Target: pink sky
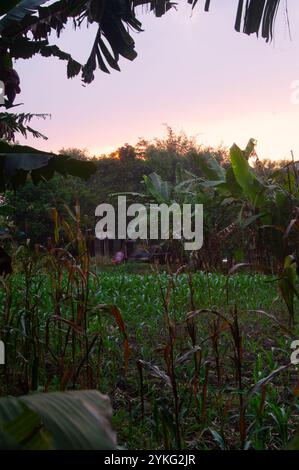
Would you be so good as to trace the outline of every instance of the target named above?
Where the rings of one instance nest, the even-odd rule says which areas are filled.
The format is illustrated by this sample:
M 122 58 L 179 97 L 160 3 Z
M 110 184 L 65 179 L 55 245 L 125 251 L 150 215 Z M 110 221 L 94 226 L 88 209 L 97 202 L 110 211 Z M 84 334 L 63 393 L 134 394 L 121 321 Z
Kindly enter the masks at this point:
M 149 139 L 164 135 L 163 122 L 178 130 L 183 129 L 187 134 L 196 135 L 199 143 L 216 146 L 221 143 L 229 147 L 234 141 L 244 147 L 251 136 L 258 140 L 257 152 L 261 157 L 278 158 L 289 157 L 291 148 L 299 160 L 299 105 L 291 104 L 291 81 L 299 80 L 299 1 L 289 0 L 292 40 L 290 40 L 284 14 L 284 0 L 278 18 L 275 41 L 270 45 L 255 37 L 236 33 L 233 29 L 237 0 L 214 0 L 211 4 L 211 13 L 204 13 L 200 1 L 191 17 L 191 9 L 185 0 L 179 0 L 179 11 L 173 10 L 160 19 L 146 13 L 139 15 L 146 32 L 135 35 L 138 58 L 132 62 L 121 60 L 121 72 L 112 71 L 109 76 L 97 70 L 95 82 L 83 88 L 80 78 L 67 81 L 65 63 L 56 59 L 34 58 L 30 61 L 18 61 L 16 67 L 21 77 L 22 92 L 18 101 L 26 103 L 18 111 L 50 113 L 53 119 L 45 121 L 34 121 L 33 126 L 48 136 L 48 142 L 27 139 L 27 144 L 34 145 L 40 149 L 57 151 L 62 148 L 72 147 L 87 148 L 93 155 L 108 152 L 127 142 L 133 144 L 141 137 Z M 88 57 L 95 34 L 95 27 L 84 28 L 80 31 L 68 30 L 57 43 L 82 63 Z

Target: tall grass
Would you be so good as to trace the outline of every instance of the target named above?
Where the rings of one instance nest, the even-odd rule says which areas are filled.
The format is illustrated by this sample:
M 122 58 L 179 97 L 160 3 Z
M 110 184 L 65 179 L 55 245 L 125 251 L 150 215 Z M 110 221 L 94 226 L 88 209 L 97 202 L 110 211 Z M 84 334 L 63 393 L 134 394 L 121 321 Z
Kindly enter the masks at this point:
M 182 271 L 176 274 L 156 273 L 143 275 L 129 274 L 121 267 L 110 273 L 93 271 L 88 260 L 82 266 L 82 253 L 75 254 L 50 246 L 43 252 L 33 253 L 25 247 L 16 256 L 20 271 L 1 281 L 1 337 L 6 343 L 7 363 L 2 373 L 1 393 L 17 395 L 37 390 L 44 391 L 97 388 L 112 398 L 114 409 L 114 426 L 118 432 L 120 444 L 129 448 L 253 448 L 257 449 L 278 448 L 286 444 L 294 432 L 298 412 L 296 367 L 289 365 L 291 340 L 298 335 L 296 330 L 289 331 L 287 314 L 281 300 L 277 296 L 277 286 L 272 277 L 245 273 L 227 277 L 215 274 L 197 273 L 191 275 Z

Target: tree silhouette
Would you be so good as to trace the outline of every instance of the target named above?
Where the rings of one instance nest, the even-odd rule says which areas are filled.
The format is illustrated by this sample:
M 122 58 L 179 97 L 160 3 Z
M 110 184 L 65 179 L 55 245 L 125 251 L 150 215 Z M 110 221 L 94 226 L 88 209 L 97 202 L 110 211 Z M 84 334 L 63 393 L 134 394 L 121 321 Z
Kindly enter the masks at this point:
M 154 12 L 157 17 L 164 15 L 169 10 L 176 7 L 176 3 L 168 0 L 60 0 L 53 2 L 46 0 L 6 0 L 4 5 L 0 4 L 0 80 L 4 85 L 6 98 L 3 106 L 10 108 L 16 106 L 14 102 L 16 97 L 21 91 L 20 77 L 13 66 L 13 61 L 19 59 L 29 59 L 37 54 L 47 57 L 53 56 L 67 62 L 67 77 L 71 78 L 81 74 L 83 82 L 88 84 L 94 80 L 94 73 L 97 68 L 107 73 L 112 69 L 119 70 L 119 56 L 132 60 L 136 58 L 135 42 L 129 30 L 141 32 L 143 27 L 137 17 L 137 6 L 143 6 Z M 14 178 L 13 185 L 16 186 L 25 182 L 28 171 L 36 170 L 36 181 L 42 178 L 50 178 L 53 173 L 53 162 L 51 156 L 24 156 L 24 154 L 36 154 L 35 149 L 10 148 L 1 144 L 0 153 L 6 159 L 0 166 L 0 189 L 5 190 L 7 175 L 18 173 L 18 178 Z M 235 29 L 250 34 L 259 34 L 268 41 L 272 39 L 277 11 L 282 2 L 277 0 L 239 0 L 236 13 Z M 81 64 L 67 52 L 63 51 L 54 43 L 50 43 L 53 32 L 58 38 L 70 20 L 77 29 L 84 24 L 96 23 L 98 26 L 93 46 L 85 64 Z M 13 142 L 15 132 L 21 132 L 25 137 L 28 132 L 37 137 L 43 137 L 28 125 L 32 115 L 25 115 L 6 113 L 0 113 L 0 137 Z M 23 153 L 23 166 L 17 158 L 17 169 L 12 157 L 8 163 L 6 155 L 10 153 Z M 55 170 L 66 174 L 76 163 L 65 160 L 66 165 L 61 169 L 57 164 Z M 213 0 L 205 0 L 204 10 L 208 11 L 212 8 Z M 198 0 L 186 0 L 192 8 L 200 7 Z M 85 175 L 90 174 L 91 168 L 86 167 Z M 75 171 L 76 175 L 81 172 L 81 168 Z M 41 173 L 40 168 L 45 168 Z M 40 165 L 37 164 L 39 157 Z
M 142 0 L 60 0 L 43 7 L 47 0 L 7 0 L 4 6 L 0 6 L 0 80 L 10 84 L 12 97 L 19 92 L 19 82 L 18 77 L 12 70 L 11 59 L 28 59 L 37 54 L 47 57 L 53 56 L 67 62 L 67 76 L 71 78 L 81 73 L 83 82 L 90 83 L 94 78 L 94 72 L 98 66 L 103 72 L 109 73 L 109 68 L 119 70 L 119 56 L 132 60 L 137 56 L 135 48 L 135 42 L 130 33 L 130 29 L 141 33 L 143 27 L 137 17 L 136 7 L 143 6 L 154 12 L 157 17 L 164 15 L 169 10 L 176 7 L 176 3 L 169 0 L 158 0 L 152 1 Z M 272 39 L 276 15 L 282 0 L 239 0 L 236 13 L 235 30 L 250 34 L 259 34 L 268 41 Z M 55 44 L 50 44 L 51 33 L 55 33 L 59 37 L 69 20 L 78 28 L 84 23 L 88 24 L 96 23 L 98 28 L 92 49 L 85 64 L 81 64 L 68 53 L 62 50 Z M 204 10 L 208 11 L 212 8 L 213 0 L 205 0 Z M 197 5 L 198 0 L 186 0 L 194 9 Z M 12 105 L 13 99 L 10 99 L 8 104 Z

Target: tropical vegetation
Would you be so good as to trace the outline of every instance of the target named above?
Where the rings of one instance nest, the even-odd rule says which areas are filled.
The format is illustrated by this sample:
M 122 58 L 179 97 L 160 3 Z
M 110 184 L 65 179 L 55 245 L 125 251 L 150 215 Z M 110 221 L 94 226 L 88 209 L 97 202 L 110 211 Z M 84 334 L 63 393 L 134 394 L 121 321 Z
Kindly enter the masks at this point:
M 85 0 L 8 0 L 0 8 L 0 80 L 4 87 L 4 112 L 0 114 L 0 187 L 1 195 L 0 304 L 0 346 L 5 352 L 5 364 L 0 366 L 0 449 L 115 449 L 117 445 L 129 449 L 269 449 L 298 448 L 298 371 L 291 359 L 293 341 L 298 338 L 298 268 L 299 188 L 298 164 L 294 159 L 274 165 L 260 161 L 255 152 L 255 139 L 250 139 L 244 151 L 234 143 L 230 150 L 203 148 L 183 134 L 177 135 L 168 127 L 165 140 L 141 141 L 134 147 L 126 144 L 108 157 L 90 158 L 78 149 L 65 149 L 56 155 L 16 143 L 16 133 L 46 138 L 31 127 L 31 119 L 47 117 L 12 112 L 23 83 L 14 67 L 18 59 L 30 59 L 36 54 L 66 61 L 68 78 L 79 76 L 87 84 L 93 81 L 97 67 L 104 72 L 119 70 L 119 56 L 132 60 L 136 57 L 135 44 L 129 29 L 141 32 L 142 26 L 137 16 L 138 6 L 147 6 L 159 17 L 176 5 L 171 1 Z M 203 250 L 187 255 L 175 243 L 165 247 L 170 256 L 159 263 L 143 265 L 127 262 L 119 266 L 92 256 L 89 248 L 90 232 L 94 227 L 94 208 L 98 203 L 113 199 L 121 191 L 149 205 L 153 202 L 204 204 L 206 214 Z M 248 34 L 259 33 L 268 41 L 272 39 L 276 14 L 282 3 L 278 0 L 246 1 L 239 0 L 235 28 Z M 84 65 L 49 40 L 63 32 L 69 20 L 78 28 L 84 23 L 98 25 L 94 44 Z M 187 0 L 192 8 L 199 8 L 197 0 Z M 205 10 L 212 8 L 213 2 L 205 1 Z

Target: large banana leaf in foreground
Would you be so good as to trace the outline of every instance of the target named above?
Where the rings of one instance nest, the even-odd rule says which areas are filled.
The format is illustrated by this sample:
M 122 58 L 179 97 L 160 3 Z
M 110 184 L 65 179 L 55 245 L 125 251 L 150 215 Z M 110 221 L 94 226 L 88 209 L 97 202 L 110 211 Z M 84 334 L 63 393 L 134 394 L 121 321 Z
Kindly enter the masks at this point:
M 2 15 L 6 14 L 16 6 L 19 2 L 19 0 L 6 0 L 4 6 L 1 2 L 0 9 L 0 15 Z
M 112 412 L 109 398 L 94 390 L 80 391 L 41 393 L 19 397 L 6 397 L 0 399 L 0 449 L 20 449 L 39 450 L 44 449 L 67 450 L 97 450 L 102 449 L 111 450 L 116 448 L 116 436 L 111 427 L 111 420 Z
M 91 175 L 95 173 L 96 169 L 95 165 L 91 162 L 81 161 L 70 157 L 66 155 L 56 155 L 51 153 L 43 152 L 31 147 L 19 145 L 11 145 L 4 141 L 0 141 L 0 192 L 4 192 L 7 188 L 11 187 L 15 189 L 25 183 L 29 175 L 35 184 L 42 180 L 49 181 L 54 175 L 56 171 L 64 176 L 70 175 L 79 177 L 87 180 Z

